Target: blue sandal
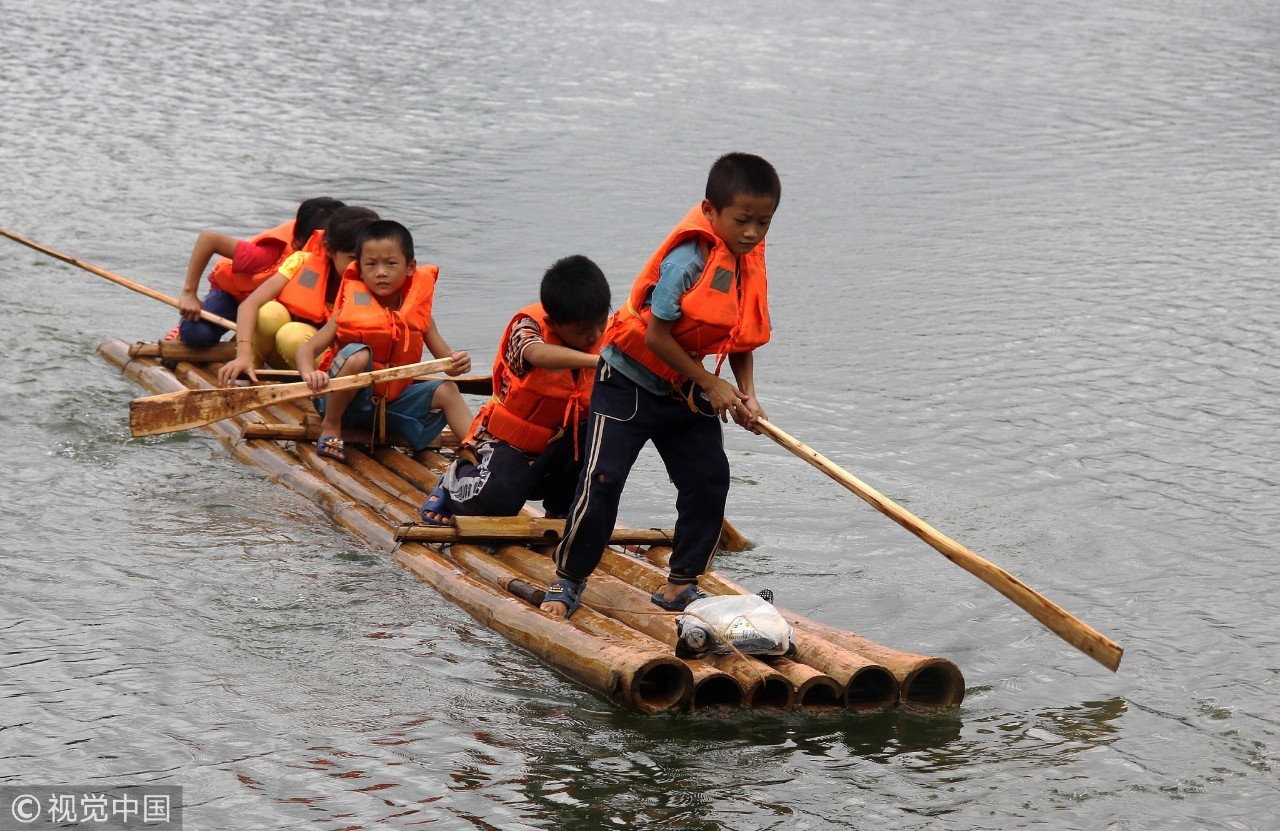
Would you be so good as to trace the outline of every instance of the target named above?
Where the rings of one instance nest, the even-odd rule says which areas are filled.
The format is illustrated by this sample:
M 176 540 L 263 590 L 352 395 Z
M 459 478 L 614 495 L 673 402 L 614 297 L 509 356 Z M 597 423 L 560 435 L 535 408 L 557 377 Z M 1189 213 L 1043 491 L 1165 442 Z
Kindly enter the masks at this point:
M 651 595 L 651 602 L 668 611 L 683 612 L 689 604 L 697 600 L 711 597 L 694 583 L 684 589 L 675 599 L 670 601 L 666 600 L 662 588 Z
M 345 449 L 344 440 L 339 436 L 329 435 L 327 436 L 321 436 L 316 443 L 316 449 L 317 455 L 342 463 L 346 463 L 347 459 Z
M 426 498 L 419 510 L 419 516 L 426 524 L 434 526 L 446 526 L 450 524 L 451 517 L 448 512 L 450 501 L 449 495 L 442 483 L 438 483 Z M 436 514 L 444 517 L 443 521 L 429 515 Z
M 585 580 L 579 583 L 563 578 L 557 578 L 550 583 L 544 595 L 542 603 L 553 602 L 563 603 L 567 607 L 565 617 L 567 619 L 572 616 L 579 606 L 581 594 L 586 584 Z

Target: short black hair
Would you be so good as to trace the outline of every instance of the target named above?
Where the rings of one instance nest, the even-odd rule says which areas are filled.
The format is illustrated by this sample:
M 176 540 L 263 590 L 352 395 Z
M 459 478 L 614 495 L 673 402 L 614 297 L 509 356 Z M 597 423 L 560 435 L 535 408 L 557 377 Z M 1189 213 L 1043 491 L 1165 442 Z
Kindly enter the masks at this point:
M 346 252 L 357 251 L 357 244 L 366 226 L 379 219 L 378 214 L 370 208 L 358 206 L 343 206 L 332 214 L 326 227 L 325 236 L 326 246 L 330 252 Z
M 540 287 L 540 300 L 548 317 L 555 323 L 568 325 L 596 322 L 608 316 L 611 304 L 610 286 L 600 267 L 585 255 L 572 255 L 556 261 L 544 274 Z
M 329 197 L 315 197 L 303 201 L 298 208 L 295 219 L 294 239 L 300 249 L 305 244 L 315 231 L 325 228 L 332 214 L 339 209 L 344 207 L 344 203 L 339 200 Z
M 737 195 L 772 198 L 776 206 L 780 200 L 781 190 L 779 177 L 771 164 L 759 156 L 746 153 L 734 152 L 723 155 L 715 161 L 708 174 L 705 197 L 717 212 L 732 204 Z
M 406 261 L 411 261 L 415 259 L 413 240 L 410 231 L 401 223 L 391 220 L 379 220 L 366 224 L 353 249 L 358 259 L 362 257 L 363 246 L 367 241 L 376 240 L 394 240 L 398 245 Z

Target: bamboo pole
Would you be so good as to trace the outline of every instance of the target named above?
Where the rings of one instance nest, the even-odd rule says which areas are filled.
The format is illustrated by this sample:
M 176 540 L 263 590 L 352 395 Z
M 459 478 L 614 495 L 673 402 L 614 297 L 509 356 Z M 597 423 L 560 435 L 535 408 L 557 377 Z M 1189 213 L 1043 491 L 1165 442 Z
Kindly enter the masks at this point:
M 0 234 L 44 254 L 70 264 L 134 291 L 177 308 L 181 308 L 178 300 L 148 287 L 88 263 L 72 257 L 12 232 L 0 228 Z M 202 309 L 200 314 L 201 318 L 222 327 L 232 330 L 236 328 L 235 322 Z
M 997 590 L 1064 640 L 1115 673 L 1124 652 L 1119 645 L 1003 570 L 941 533 L 809 447 L 788 434 L 765 419 L 758 419 L 757 424 L 765 434 L 798 457 L 820 470 L 935 549 L 949 560 Z

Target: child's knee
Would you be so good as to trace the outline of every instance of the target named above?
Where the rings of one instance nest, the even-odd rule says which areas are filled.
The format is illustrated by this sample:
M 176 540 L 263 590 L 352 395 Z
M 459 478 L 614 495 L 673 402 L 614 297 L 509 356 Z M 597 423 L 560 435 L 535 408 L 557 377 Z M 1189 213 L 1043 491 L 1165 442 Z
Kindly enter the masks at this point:
M 227 330 L 215 326 L 203 320 L 194 322 L 184 320 L 179 327 L 179 337 L 182 343 L 189 347 L 196 349 L 210 348 L 218 343 Z
M 432 409 L 442 409 L 452 404 L 458 403 L 462 403 L 463 399 L 459 387 L 452 381 L 445 381 L 434 390 L 432 398 Z
M 370 347 L 354 344 L 343 348 L 331 369 L 331 375 L 348 375 L 357 374 L 365 371 L 370 367 L 372 360 Z
M 258 313 L 257 332 L 269 336 L 273 336 L 285 325 L 291 322 L 292 318 L 286 307 L 277 301 L 273 300 L 265 303 L 261 306 Z

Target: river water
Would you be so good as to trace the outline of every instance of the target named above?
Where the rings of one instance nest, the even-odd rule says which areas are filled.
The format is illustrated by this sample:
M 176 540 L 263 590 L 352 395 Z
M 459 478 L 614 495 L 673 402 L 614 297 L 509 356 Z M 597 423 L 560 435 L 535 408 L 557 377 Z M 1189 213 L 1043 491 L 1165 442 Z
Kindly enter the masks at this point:
M 619 710 L 487 631 L 296 495 L 241 464 L 203 432 L 131 441 L 126 404 L 141 391 L 93 354 L 102 339 L 154 340 L 176 321 L 167 306 L 0 239 L 3 465 L 0 487 L 0 785 L 32 786 L 181 785 L 187 829 L 485 828 L 1268 829 L 1280 828 L 1280 575 L 1278 271 L 1280 260 L 1280 12 L 1264 1 L 865 3 L 470 2 L 0 2 L 0 226 L 176 296 L 194 236 L 205 227 L 246 236 L 290 216 L 299 200 L 323 193 L 373 207 L 414 230 L 421 259 L 442 266 L 435 315 L 446 338 L 487 366 L 502 325 L 554 258 L 585 252 L 605 268 L 618 303 L 650 250 L 700 194 L 707 166 L 726 150 L 756 151 L 779 169 L 785 193 L 768 241 L 775 340 L 756 355 L 761 399 L 774 421 L 929 523 L 1004 568 L 1126 647 L 1120 672 L 1110 673 L 861 501 L 763 437 L 729 431 L 732 520 L 758 547 L 716 562 L 729 577 L 776 592 L 780 604 L 903 650 L 949 657 L 966 673 L 967 699 L 951 715 L 646 717 Z M 672 522 L 672 490 L 647 451 L 624 496 L 623 519 L 646 527 Z

